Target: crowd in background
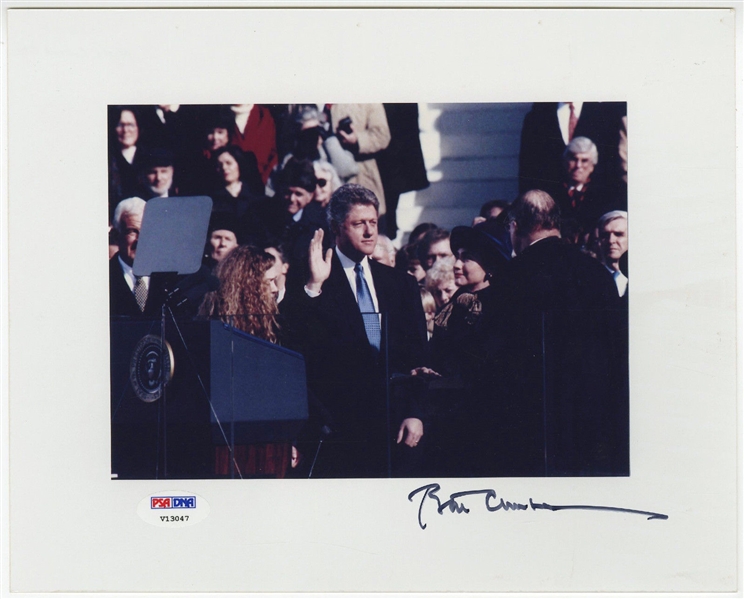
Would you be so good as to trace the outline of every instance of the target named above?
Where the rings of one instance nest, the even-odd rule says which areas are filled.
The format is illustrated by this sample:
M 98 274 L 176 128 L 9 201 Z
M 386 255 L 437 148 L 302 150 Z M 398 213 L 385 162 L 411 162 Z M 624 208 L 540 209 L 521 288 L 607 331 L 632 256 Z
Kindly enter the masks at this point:
M 235 326 L 262 338 L 306 350 L 309 344 L 294 337 L 292 291 L 313 280 L 313 243 L 325 250 L 335 246 L 343 219 L 328 218 L 339 189 L 356 183 L 376 197 L 375 246 L 369 258 L 416 280 L 420 311 L 426 316 L 425 349 L 409 372 L 415 381 L 404 393 L 422 396 L 426 407 L 415 416 L 426 424 L 423 436 L 402 427 L 409 453 L 397 458 L 398 473 L 452 475 L 627 474 L 627 119 L 624 102 L 535 103 L 524 119 L 520 147 L 517 198 L 486 198 L 471 222 L 448 230 L 433 223 L 418 223 L 400 249 L 392 244 L 398 232 L 396 210 L 400 194 L 428 186 L 419 136 L 417 104 L 174 105 L 109 107 L 109 187 L 111 316 L 152 316 L 161 297 L 157 282 L 131 272 L 145 203 L 155 197 L 208 195 L 214 201 L 203 263 L 221 283 L 193 309 L 206 317 L 240 316 Z M 298 443 L 242 448 L 243 460 L 276 464 L 265 471 L 281 477 L 312 454 Z M 538 406 L 548 380 L 559 403 Z M 216 473 L 226 474 L 227 453 L 221 452 Z M 306 356 L 311 371 L 319 356 Z M 429 384 L 425 394 L 418 386 L 423 379 Z M 537 415 L 553 425 L 536 424 Z

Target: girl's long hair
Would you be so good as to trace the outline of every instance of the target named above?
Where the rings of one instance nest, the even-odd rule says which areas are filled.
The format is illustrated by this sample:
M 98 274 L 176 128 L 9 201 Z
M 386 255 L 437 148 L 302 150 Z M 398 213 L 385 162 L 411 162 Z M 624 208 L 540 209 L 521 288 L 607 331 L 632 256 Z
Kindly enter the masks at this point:
M 199 311 L 199 315 L 216 317 L 240 330 L 273 343 L 277 343 L 279 326 L 276 317 L 278 310 L 275 299 L 270 289 L 268 282 L 264 280 L 264 274 L 274 265 L 275 257 L 253 246 L 239 246 L 217 265 L 216 274 L 220 282 L 218 290 L 209 293 L 205 296 Z

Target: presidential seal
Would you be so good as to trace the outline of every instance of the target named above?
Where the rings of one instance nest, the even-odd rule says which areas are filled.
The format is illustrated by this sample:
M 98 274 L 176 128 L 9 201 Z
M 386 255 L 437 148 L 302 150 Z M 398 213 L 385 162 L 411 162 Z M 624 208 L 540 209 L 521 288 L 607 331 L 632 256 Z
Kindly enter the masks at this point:
M 156 401 L 161 397 L 163 388 L 172 378 L 174 371 L 174 359 L 171 345 L 166 341 L 161 341 L 161 337 L 154 335 L 146 335 L 138 343 L 133 352 L 130 364 L 130 381 L 132 388 L 139 399 L 148 403 Z

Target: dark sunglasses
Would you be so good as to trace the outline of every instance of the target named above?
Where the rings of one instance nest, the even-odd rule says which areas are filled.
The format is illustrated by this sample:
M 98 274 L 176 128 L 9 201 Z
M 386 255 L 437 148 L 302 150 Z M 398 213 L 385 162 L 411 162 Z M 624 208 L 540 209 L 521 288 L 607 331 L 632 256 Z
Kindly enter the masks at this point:
M 325 179 L 318 178 L 317 181 L 317 186 L 321 187 L 322 188 L 326 186 L 327 180 Z

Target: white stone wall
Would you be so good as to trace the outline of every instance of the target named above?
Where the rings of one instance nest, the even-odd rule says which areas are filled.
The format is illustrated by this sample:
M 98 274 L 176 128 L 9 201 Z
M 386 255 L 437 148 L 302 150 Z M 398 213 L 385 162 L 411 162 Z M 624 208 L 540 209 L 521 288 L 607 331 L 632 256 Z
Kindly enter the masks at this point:
M 458 225 L 469 225 L 483 203 L 493 199 L 513 200 L 517 194 L 518 158 L 521 128 L 524 116 L 530 109 L 532 103 L 508 103 L 426 104 L 419 104 L 421 139 L 430 185 L 427 189 L 402 195 L 398 209 L 399 234 L 397 239 L 398 245 L 407 238 L 408 233 L 420 222 L 431 222 L 448 229 Z

